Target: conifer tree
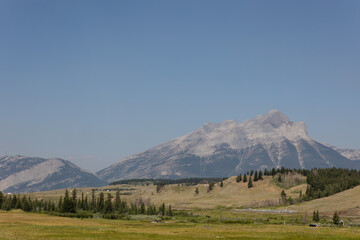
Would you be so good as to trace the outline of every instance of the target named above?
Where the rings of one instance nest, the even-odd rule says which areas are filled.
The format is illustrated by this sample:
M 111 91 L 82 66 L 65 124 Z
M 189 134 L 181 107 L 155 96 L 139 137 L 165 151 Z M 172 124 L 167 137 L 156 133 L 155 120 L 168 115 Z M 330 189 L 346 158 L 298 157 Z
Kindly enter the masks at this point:
M 251 181 L 251 176 L 250 176 L 248 184 L 248 188 L 249 188 L 253 187 L 252 180 Z
M 74 201 L 73 199 L 69 197 L 69 193 L 67 189 L 66 189 L 61 211 L 64 213 L 75 213 L 76 211 L 76 210 L 75 206 Z
M 108 193 L 107 196 L 107 200 L 106 200 L 104 208 L 105 208 L 105 213 L 111 213 L 112 211 L 112 197 L 110 193 Z
M 117 211 L 119 210 L 121 202 L 120 195 L 120 190 L 117 190 L 115 198 L 114 206 L 114 210 Z
M 241 174 L 237 176 L 236 181 L 237 182 L 241 182 L 242 180 L 242 175 Z
M 30 212 L 31 210 L 31 206 L 26 197 L 25 195 L 22 200 L 22 210 L 26 212 Z
M 168 210 L 168 216 L 173 216 L 172 207 L 171 209 L 171 205 L 170 203 Z
M 21 203 L 20 193 L 19 195 L 18 193 L 17 201 L 16 202 L 15 209 L 21 209 L 22 208 Z
M 61 195 L 58 203 L 58 211 L 62 212 L 60 211 L 62 211 L 62 207 L 63 203 L 62 197 Z
M 0 190 L 0 209 L 2 205 L 2 204 L 4 200 L 4 196 L 2 192 Z
M 195 194 L 199 194 L 199 191 L 198 186 L 195 190 Z
M 340 219 L 337 211 L 335 211 L 335 212 L 332 219 L 334 224 L 337 225 L 339 224 Z
M 99 196 L 99 199 L 97 203 L 97 211 L 99 212 L 103 212 L 104 208 L 104 194 L 102 191 Z
M 91 209 L 92 211 L 96 211 L 97 204 L 96 201 L 95 193 L 95 189 L 92 189 L 92 193 L 91 198 L 92 196 L 91 203 Z
M 140 214 L 145 214 L 145 205 L 143 201 L 141 204 L 140 210 Z
M 263 180 L 263 175 L 261 170 L 259 171 L 258 180 Z
M 281 199 L 283 204 L 285 204 L 287 199 L 287 198 L 286 194 L 284 190 L 282 190 L 281 195 Z
M 243 182 L 247 182 L 247 175 L 245 174 L 243 178 Z
M 223 187 L 223 181 L 221 179 L 220 186 L 221 187 Z
M 254 176 L 254 181 L 256 182 L 258 179 L 258 172 L 256 170 Z

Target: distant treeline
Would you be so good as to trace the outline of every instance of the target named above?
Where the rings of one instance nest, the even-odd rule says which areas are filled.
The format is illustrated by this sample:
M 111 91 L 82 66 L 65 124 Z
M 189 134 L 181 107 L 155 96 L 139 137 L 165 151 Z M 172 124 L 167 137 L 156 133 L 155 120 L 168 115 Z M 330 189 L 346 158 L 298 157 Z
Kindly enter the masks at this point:
M 0 191 L 0 205 L 2 210 L 8 211 L 14 209 L 21 209 L 27 212 L 44 212 L 52 215 L 69 217 L 88 218 L 92 218 L 94 213 L 101 217 L 114 219 L 123 217 L 129 215 L 149 215 L 172 216 L 173 214 L 170 204 L 167 208 L 164 203 L 158 207 L 153 204 L 151 204 L 149 199 L 145 200 L 137 199 L 133 202 L 129 203 L 121 199 L 119 190 L 116 192 L 115 197 L 108 192 L 106 198 L 104 193 L 100 192 L 99 196 L 95 197 L 95 190 L 92 190 L 91 198 L 89 198 L 82 193 L 81 197 L 77 197 L 77 190 L 74 188 L 70 194 L 66 188 L 64 197 L 61 195 L 58 201 L 32 199 L 24 195 L 9 194 L 5 195 Z
M 200 184 L 207 184 L 211 182 L 219 182 L 227 178 L 182 178 L 180 179 L 135 179 L 121 180 L 110 183 L 110 185 L 127 184 L 150 184 L 159 185 L 180 184 L 184 184 L 187 186 L 195 185 Z
M 308 196 L 310 201 L 312 199 L 320 198 L 332 195 L 337 193 L 354 187 L 360 185 L 360 171 L 338 168 L 327 168 L 323 169 L 315 169 L 311 170 L 307 176 L 307 180 L 308 186 L 306 192 L 306 196 Z

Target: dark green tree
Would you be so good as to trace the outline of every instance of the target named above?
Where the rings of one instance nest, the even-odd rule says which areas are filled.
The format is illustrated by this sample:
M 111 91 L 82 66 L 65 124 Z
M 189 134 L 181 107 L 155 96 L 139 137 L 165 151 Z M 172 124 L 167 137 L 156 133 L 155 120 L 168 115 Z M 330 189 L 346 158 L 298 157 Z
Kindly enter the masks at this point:
M 243 182 L 247 182 L 247 175 L 245 174 L 243 178 Z
M 198 186 L 195 190 L 195 194 L 199 194 L 199 191 Z
M 319 222 L 320 218 L 319 220 L 319 212 L 314 210 L 313 213 L 313 221 L 318 222 Z
M 0 209 L 2 205 L 2 204 L 4 200 L 4 195 L 0 190 Z
M 254 187 L 253 186 L 251 176 L 250 176 L 248 184 L 248 188 Z
M 64 213 L 76 213 L 75 203 L 73 199 L 69 197 L 69 193 L 67 189 L 66 188 L 65 194 L 62 205 L 62 207 L 61 211 Z
M 31 207 L 31 206 L 27 198 L 26 197 L 25 195 L 22 199 L 22 210 L 26 212 L 30 212 L 32 210 Z
M 236 182 L 241 182 L 242 180 L 242 175 L 241 174 L 236 177 Z
M 223 181 L 221 179 L 220 186 L 221 187 L 223 187 Z
M 168 216 L 173 216 L 172 207 L 171 209 L 171 205 L 170 203 L 168 210 Z
M 105 203 L 104 210 L 105 208 L 105 213 L 111 213 L 113 211 L 112 206 L 112 197 L 110 193 L 107 194 L 107 199 Z
M 339 224 L 340 220 L 339 216 L 337 211 L 335 211 L 335 212 L 332 219 L 334 224 L 337 225 Z
M 95 193 L 95 189 L 92 189 L 91 200 L 91 205 L 90 203 L 91 207 L 90 205 L 92 211 L 96 211 L 97 205 Z
M 208 192 L 212 190 L 213 190 L 213 189 L 215 185 L 215 184 L 212 180 L 209 184 L 208 188 Z
M 254 179 L 255 182 L 258 181 L 258 172 L 256 171 L 255 170 Z
M 261 170 L 259 171 L 258 180 L 263 180 L 263 175 Z
M 104 210 L 104 193 L 102 192 L 100 192 L 99 199 L 97 202 L 97 211 L 99 212 L 103 212 Z
M 120 190 L 117 190 L 114 203 L 114 210 L 117 211 L 119 210 L 121 202 L 120 195 Z
M 287 197 L 286 194 L 284 190 L 282 190 L 281 195 L 281 200 L 284 205 L 287 201 Z

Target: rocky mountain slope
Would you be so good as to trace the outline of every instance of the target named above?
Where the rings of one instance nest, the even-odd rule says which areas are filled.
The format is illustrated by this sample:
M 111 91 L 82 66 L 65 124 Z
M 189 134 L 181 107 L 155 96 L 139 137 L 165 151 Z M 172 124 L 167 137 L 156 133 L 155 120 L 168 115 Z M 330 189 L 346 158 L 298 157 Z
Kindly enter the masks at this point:
M 21 192 L 21 193 L 65 188 L 86 187 L 93 187 L 106 185 L 106 183 L 93 174 L 81 169 L 72 163 L 68 161 L 56 158 L 46 159 L 36 157 L 14 156 L 8 156 L 0 158 L 0 191 L 15 193 Z
M 272 110 L 268 113 L 240 123 L 234 120 L 230 120 L 219 123 L 208 123 L 196 130 L 182 137 L 177 138 L 143 152 L 121 160 L 107 168 L 97 172 L 97 176 L 109 182 L 121 179 L 140 178 L 168 178 L 201 177 L 220 177 L 236 175 L 250 170 L 278 168 L 282 166 L 289 168 L 324 168 L 329 167 L 360 168 L 360 161 L 350 161 L 345 153 L 341 153 L 333 148 L 316 141 L 309 136 L 304 122 L 292 122 L 282 113 L 276 110 Z

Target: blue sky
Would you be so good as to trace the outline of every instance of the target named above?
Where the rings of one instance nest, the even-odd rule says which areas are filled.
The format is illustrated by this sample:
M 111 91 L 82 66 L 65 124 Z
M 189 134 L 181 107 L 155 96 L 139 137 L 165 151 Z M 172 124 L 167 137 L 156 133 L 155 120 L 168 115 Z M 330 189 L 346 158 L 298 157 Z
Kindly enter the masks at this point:
M 88 170 L 99 170 L 125 157 L 187 133 L 210 121 L 215 122 L 231 119 L 242 121 L 267 112 L 272 109 L 278 109 L 295 121 L 306 121 L 310 136 L 320 141 L 343 147 L 360 148 L 360 1 L 138 1 L 34 1 L 0 0 L 0 155 L 6 154 L 66 158 Z

